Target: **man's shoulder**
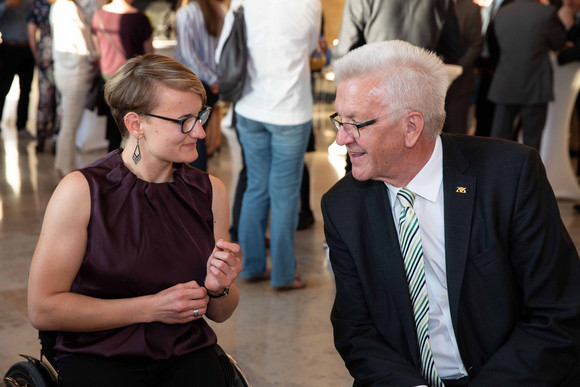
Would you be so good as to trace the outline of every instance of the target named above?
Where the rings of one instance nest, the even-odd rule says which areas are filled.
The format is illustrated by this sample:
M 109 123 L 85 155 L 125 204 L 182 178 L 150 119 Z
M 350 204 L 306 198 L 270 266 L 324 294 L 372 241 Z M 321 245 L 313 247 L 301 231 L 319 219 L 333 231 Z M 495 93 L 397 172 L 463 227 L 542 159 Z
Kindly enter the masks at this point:
M 517 142 L 497 138 L 476 136 L 459 134 L 447 134 L 443 133 L 441 137 L 444 149 L 457 150 L 461 150 L 468 155 L 477 155 L 486 154 L 490 152 L 507 152 L 511 154 L 521 154 L 529 152 L 531 148 Z
M 529 162 L 540 164 L 541 158 L 537 150 L 528 146 L 512 141 L 494 138 L 453 134 L 441 134 L 443 149 L 444 166 L 456 165 L 461 169 L 467 169 L 477 174 L 478 172 L 487 173 L 491 171 L 499 175 L 506 173 L 514 173 L 513 169 L 521 169 L 522 163 Z
M 369 191 L 375 188 L 379 185 L 383 184 L 382 182 L 370 180 L 364 181 L 360 181 L 354 178 L 351 172 L 348 172 L 345 176 L 333 185 L 322 197 L 322 201 L 330 205 L 338 205 L 352 203 L 361 198 L 369 194 Z

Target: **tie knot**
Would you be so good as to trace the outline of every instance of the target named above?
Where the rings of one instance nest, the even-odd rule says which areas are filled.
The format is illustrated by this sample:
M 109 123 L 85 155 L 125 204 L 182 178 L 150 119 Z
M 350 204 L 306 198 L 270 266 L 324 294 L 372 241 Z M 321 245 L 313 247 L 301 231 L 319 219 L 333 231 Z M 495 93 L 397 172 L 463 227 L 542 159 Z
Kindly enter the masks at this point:
M 416 196 L 413 192 L 406 188 L 401 188 L 397 194 L 397 198 L 403 207 L 404 208 L 413 207 L 414 201 Z

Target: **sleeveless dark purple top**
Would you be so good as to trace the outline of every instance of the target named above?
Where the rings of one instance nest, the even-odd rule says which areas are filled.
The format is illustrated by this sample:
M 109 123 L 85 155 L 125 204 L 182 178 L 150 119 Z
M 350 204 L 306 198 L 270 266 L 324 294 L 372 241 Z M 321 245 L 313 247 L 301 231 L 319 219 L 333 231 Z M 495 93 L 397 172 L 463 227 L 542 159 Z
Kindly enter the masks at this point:
M 177 284 L 195 280 L 201 285 L 206 275 L 206 262 L 214 247 L 212 203 L 212 189 L 208 174 L 186 165 L 177 165 L 173 175 L 175 181 L 166 183 L 150 183 L 139 179 L 124 165 L 120 150 L 116 150 L 80 170 L 88 181 L 91 195 L 91 209 L 86 252 L 80 269 L 71 287 L 72 292 L 105 299 L 127 298 L 153 294 Z M 134 356 L 155 359 L 164 359 L 185 354 L 216 343 L 216 335 L 203 318 L 186 324 L 141 323 L 121 328 L 89 333 L 59 332 L 55 348 L 58 359 L 72 353 L 105 356 Z

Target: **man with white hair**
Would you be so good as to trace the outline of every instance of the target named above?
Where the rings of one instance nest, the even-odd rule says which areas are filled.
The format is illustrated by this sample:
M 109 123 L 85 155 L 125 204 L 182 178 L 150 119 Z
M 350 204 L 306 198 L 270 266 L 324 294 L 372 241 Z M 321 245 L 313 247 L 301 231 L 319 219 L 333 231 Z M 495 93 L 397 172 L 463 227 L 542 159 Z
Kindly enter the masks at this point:
M 346 146 L 352 162 L 352 170 L 322 197 L 326 239 L 336 280 L 336 296 L 331 316 L 336 346 L 357 386 L 577 386 L 580 380 L 580 262 L 575 248 L 561 220 L 559 210 L 539 156 L 534 149 L 513 142 L 462 135 L 440 134 L 445 117 L 444 103 L 447 81 L 442 61 L 432 53 L 398 40 L 363 45 L 333 64 L 338 80 L 335 114 L 330 117 L 337 131 L 337 144 Z

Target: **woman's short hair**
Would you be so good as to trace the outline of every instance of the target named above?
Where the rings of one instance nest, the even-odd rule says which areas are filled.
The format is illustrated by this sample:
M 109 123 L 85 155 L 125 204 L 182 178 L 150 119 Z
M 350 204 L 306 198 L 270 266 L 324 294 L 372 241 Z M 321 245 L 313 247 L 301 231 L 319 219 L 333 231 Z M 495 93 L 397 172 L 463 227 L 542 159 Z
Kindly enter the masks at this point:
M 110 106 L 112 115 L 121 131 L 122 136 L 126 137 L 128 133 L 124 123 L 124 118 L 127 113 L 132 112 L 142 115 L 151 112 L 158 104 L 161 97 L 159 90 L 159 85 L 172 89 L 182 91 L 190 91 L 201 96 L 202 104 L 206 104 L 206 94 L 202 83 L 193 72 L 180 63 L 166 56 L 155 54 L 145 54 L 128 60 L 106 83 L 104 91 L 106 103 Z
M 433 53 L 400 40 L 392 40 L 367 44 L 356 49 L 334 62 L 334 71 L 338 81 L 355 78 L 376 77 L 382 79 L 384 104 L 394 115 L 394 119 L 399 119 L 410 110 L 420 111 L 426 119 L 426 135 L 435 139 L 441 131 L 445 120 L 445 98 L 449 82 L 447 72 L 441 59 Z

